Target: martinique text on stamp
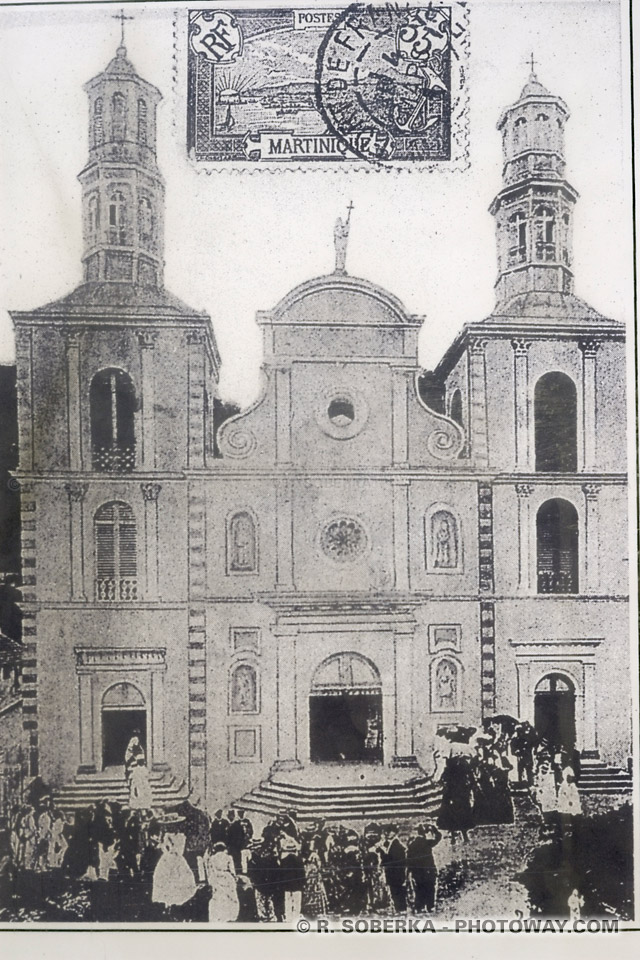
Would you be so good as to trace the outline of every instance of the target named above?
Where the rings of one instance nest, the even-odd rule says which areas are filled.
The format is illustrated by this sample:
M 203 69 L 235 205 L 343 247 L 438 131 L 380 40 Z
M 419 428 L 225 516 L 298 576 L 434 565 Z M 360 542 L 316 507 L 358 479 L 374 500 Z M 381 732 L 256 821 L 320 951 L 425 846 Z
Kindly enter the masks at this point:
M 345 8 L 299 8 L 190 10 L 188 16 L 187 128 L 189 153 L 197 162 L 255 167 L 288 163 L 335 164 L 363 160 L 399 166 L 458 163 L 465 157 L 465 91 L 466 5 L 458 2 L 447 5 L 397 3 L 381 5 L 355 3 Z

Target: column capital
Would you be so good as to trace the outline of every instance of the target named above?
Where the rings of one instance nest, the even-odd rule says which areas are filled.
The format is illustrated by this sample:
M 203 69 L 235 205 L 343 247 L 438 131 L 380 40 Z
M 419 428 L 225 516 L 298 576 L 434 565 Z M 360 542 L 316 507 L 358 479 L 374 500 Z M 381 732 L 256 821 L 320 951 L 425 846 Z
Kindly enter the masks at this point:
M 158 335 L 156 331 L 144 330 L 137 330 L 137 335 L 140 346 L 144 348 L 154 348 Z
M 601 484 L 595 483 L 587 483 L 582 485 L 582 489 L 586 502 L 596 502 L 598 498 L 598 495 L 601 489 Z
M 585 339 L 578 342 L 579 349 L 581 350 L 585 358 L 594 359 L 602 343 L 598 340 L 592 339 Z
M 146 483 L 142 483 L 140 487 L 143 497 L 146 502 L 153 502 L 157 501 L 162 488 L 162 484 L 151 482 Z
M 472 356 L 484 356 L 486 345 L 488 341 L 486 338 L 474 337 L 469 342 L 469 351 Z
M 519 499 L 525 499 L 529 497 L 533 492 L 534 488 L 532 484 L 519 483 L 514 486 Z
M 532 342 L 522 338 L 515 338 L 510 341 L 516 357 L 526 357 Z
M 77 328 L 62 329 L 61 332 L 62 336 L 65 342 L 65 349 L 68 351 L 72 349 L 77 349 L 80 347 L 84 331 L 84 330 Z
M 392 487 L 407 487 L 411 486 L 412 481 L 410 477 L 395 477 L 392 481 Z
M 89 485 L 88 483 L 65 483 L 65 489 L 68 495 L 70 503 L 82 503 L 84 502 Z
M 206 340 L 206 335 L 204 331 L 199 329 L 195 329 L 187 332 L 186 335 L 186 343 L 190 346 L 195 345 L 204 344 Z

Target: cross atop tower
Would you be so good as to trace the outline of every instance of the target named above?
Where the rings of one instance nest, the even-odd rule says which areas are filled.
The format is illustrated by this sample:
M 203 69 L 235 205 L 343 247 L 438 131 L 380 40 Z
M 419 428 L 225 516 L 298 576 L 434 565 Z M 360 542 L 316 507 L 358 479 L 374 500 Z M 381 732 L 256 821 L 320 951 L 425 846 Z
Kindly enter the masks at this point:
M 125 46 L 124 39 L 124 24 L 127 19 L 133 21 L 134 17 L 125 15 L 122 8 L 118 15 L 113 15 L 112 18 L 120 21 L 121 27 L 121 37 L 120 46 L 123 47 Z
M 531 69 L 531 74 L 535 76 L 536 74 L 535 68 L 536 64 L 536 62 L 534 59 L 534 55 L 532 51 L 530 58 L 530 61 L 528 61 Z

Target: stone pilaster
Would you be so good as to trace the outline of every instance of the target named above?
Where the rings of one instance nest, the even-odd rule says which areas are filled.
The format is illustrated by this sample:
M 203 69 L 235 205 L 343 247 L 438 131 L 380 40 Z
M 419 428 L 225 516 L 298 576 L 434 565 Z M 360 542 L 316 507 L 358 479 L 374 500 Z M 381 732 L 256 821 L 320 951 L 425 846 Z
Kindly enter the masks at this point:
M 414 752 L 413 721 L 413 640 L 415 623 L 407 623 L 395 627 L 393 640 L 394 648 L 394 673 L 395 719 L 394 754 L 391 762 L 392 766 L 408 767 L 417 766 L 417 761 Z
M 494 554 L 493 531 L 493 497 L 491 484 L 478 483 L 478 545 L 479 567 L 479 590 L 484 593 L 492 593 L 494 589 Z
M 485 352 L 486 339 L 475 338 L 470 341 L 469 348 L 470 419 L 471 456 L 477 465 L 487 465 L 489 456 L 488 439 Z
M 205 551 L 206 519 L 204 483 L 191 480 L 189 484 L 188 520 L 189 582 L 189 662 L 188 670 L 189 692 L 189 762 L 191 790 L 196 797 L 206 798 L 207 693 L 206 670 L 206 611 L 204 603 L 207 588 Z
M 393 465 L 398 466 L 406 466 L 409 460 L 408 421 L 408 390 L 409 380 L 414 378 L 414 372 L 396 368 L 392 372 L 392 437 Z
M 516 492 L 518 500 L 518 592 L 527 595 L 531 589 L 531 572 L 530 567 L 531 553 L 530 504 L 530 497 L 534 489 L 531 484 L 516 484 Z
M 188 359 L 188 435 L 187 458 L 188 467 L 192 469 L 203 469 L 205 465 L 205 426 L 204 401 L 205 379 L 205 344 L 206 338 L 204 332 L 200 330 L 192 330 L 187 333 Z
M 88 483 L 68 483 L 64 485 L 68 496 L 70 517 L 69 524 L 70 578 L 70 599 L 77 601 L 86 601 L 85 582 L 84 545 L 84 503 L 88 488 Z
M 64 330 L 66 353 L 67 413 L 68 465 L 71 471 L 82 471 L 83 460 L 82 453 L 82 407 L 80 395 L 80 350 L 82 339 L 82 331 L 77 329 Z
M 276 412 L 275 424 L 276 432 L 276 459 L 278 463 L 287 465 L 291 462 L 291 419 L 292 415 L 291 402 L 291 366 L 277 366 L 275 370 Z
M 298 755 L 297 706 L 297 627 L 274 626 L 273 630 L 277 645 L 276 702 L 277 719 L 276 742 L 277 758 L 272 768 L 273 772 L 295 769 L 302 767 Z
M 16 366 L 16 381 L 18 408 L 18 425 L 20 466 L 22 470 L 31 471 L 34 466 L 33 381 L 33 342 L 31 329 L 17 326 L 15 338 Z
M 394 556 L 394 576 L 395 588 L 400 591 L 406 592 L 410 590 L 409 515 L 409 500 L 410 482 L 409 478 L 393 479 L 392 489 L 393 503 L 393 534 Z
M 597 456 L 597 448 L 596 444 L 597 432 L 597 403 L 596 386 L 597 382 L 596 359 L 600 342 L 593 339 L 579 341 L 579 346 L 582 353 L 582 468 L 586 473 L 596 470 Z
M 530 445 L 529 408 L 528 360 L 529 342 L 520 337 L 511 341 L 514 354 L 514 392 L 515 442 L 515 470 L 520 471 L 529 471 L 531 467 Z
M 159 555 L 158 532 L 158 499 L 162 486 L 158 483 L 141 483 L 141 491 L 143 495 L 144 503 L 145 556 L 146 560 L 145 567 L 146 580 L 145 585 L 145 600 L 159 600 Z
M 288 591 L 295 589 L 294 578 L 293 547 L 293 482 L 286 478 L 278 478 L 276 482 L 276 588 L 281 590 Z
M 587 483 L 582 486 L 585 502 L 585 559 L 583 567 L 584 575 L 584 584 L 580 588 L 580 593 L 597 593 L 600 588 L 599 561 L 599 495 L 601 487 L 595 483 Z
M 154 351 L 157 335 L 154 331 L 142 330 L 137 333 L 140 347 L 142 407 L 142 437 L 141 468 L 146 471 L 153 471 L 155 467 L 155 377 L 154 364 Z
M 22 596 L 23 624 L 22 699 L 22 725 L 28 740 L 29 776 L 37 776 L 39 771 L 39 729 L 37 693 L 38 687 L 37 612 L 36 604 L 37 600 L 36 552 L 37 518 L 35 490 L 33 483 L 22 483 L 20 487 L 21 503 L 22 558 L 23 584 Z
M 495 605 L 493 601 L 480 601 L 480 635 L 481 657 L 481 690 L 482 716 L 486 717 L 495 714 L 496 704 L 496 666 L 495 643 Z

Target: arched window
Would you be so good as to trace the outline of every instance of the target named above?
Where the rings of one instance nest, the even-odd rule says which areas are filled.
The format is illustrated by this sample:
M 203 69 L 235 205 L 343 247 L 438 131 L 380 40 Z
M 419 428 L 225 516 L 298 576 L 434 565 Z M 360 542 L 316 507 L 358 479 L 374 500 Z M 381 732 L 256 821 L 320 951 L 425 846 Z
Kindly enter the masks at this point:
M 547 121 L 549 120 L 549 116 L 544 113 L 540 113 L 536 115 L 536 120 L 539 121 Z
M 554 212 L 550 207 L 544 206 L 538 206 L 535 211 L 535 255 L 537 260 L 542 261 L 554 261 L 556 258 L 556 241 L 555 218 Z
M 131 508 L 128 504 L 120 502 L 112 502 L 101 506 L 95 515 L 94 522 L 96 566 L 96 599 L 100 601 L 132 601 L 137 599 L 137 553 L 135 517 Z
M 90 197 L 88 205 L 88 228 L 89 234 L 92 239 L 95 239 L 99 231 L 100 223 L 99 197 L 95 194 Z
M 527 121 L 525 117 L 521 116 L 516 119 L 514 124 L 515 128 L 517 128 L 521 129 L 526 126 Z
M 142 196 L 138 202 L 138 225 L 140 241 L 144 244 L 148 245 L 153 241 L 154 227 L 154 221 L 152 204 L 149 198 Z
M 129 472 L 135 468 L 135 441 L 134 418 L 136 407 L 135 391 L 131 380 L 127 374 L 117 369 L 107 369 L 96 374 L 91 382 L 90 395 L 90 413 L 93 469 L 105 472 Z
M 252 516 L 247 510 L 236 513 L 229 519 L 227 529 L 227 568 L 229 573 L 256 573 L 258 568 L 258 557 L 256 527 Z
M 444 506 L 434 505 L 427 512 L 425 518 L 425 533 L 426 567 L 429 572 L 461 572 L 461 553 L 460 534 L 458 521 L 454 514 Z
M 93 140 L 94 146 L 100 146 L 104 141 L 103 110 L 103 99 L 99 96 L 94 103 L 93 130 Z
M 579 533 L 577 512 L 573 504 L 563 499 L 553 499 L 542 504 L 538 511 L 536 523 L 537 533 L 537 592 L 541 594 L 569 594 L 578 592 L 578 537 Z
M 527 221 L 524 215 L 521 211 L 516 211 L 509 219 L 509 244 L 508 259 L 509 265 L 520 263 L 525 261 L 527 257 Z
M 117 141 L 124 141 L 126 138 L 126 100 L 124 95 L 119 92 L 115 92 L 112 98 L 112 140 Z
M 109 199 L 109 242 L 113 244 L 123 245 L 128 242 L 127 217 L 127 204 L 125 196 L 122 191 L 115 190 L 111 195 Z
M 433 661 L 431 667 L 431 711 L 435 713 L 452 712 L 459 712 L 462 708 L 462 667 L 456 659 L 449 655 Z
M 257 713 L 259 709 L 258 702 L 258 683 L 256 669 L 251 665 L 244 662 L 232 668 L 230 676 L 230 687 L 229 708 L 231 713 Z
M 138 113 L 137 138 L 139 143 L 145 145 L 147 144 L 147 105 L 144 99 L 140 98 L 138 101 Z
M 577 472 L 577 393 L 574 381 L 562 372 L 551 372 L 541 377 L 536 383 L 534 395 L 535 445 L 536 471 L 553 472 Z

